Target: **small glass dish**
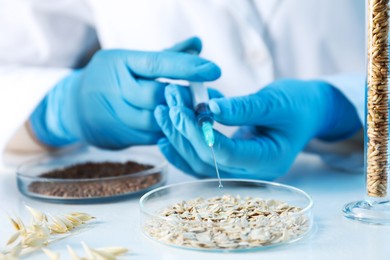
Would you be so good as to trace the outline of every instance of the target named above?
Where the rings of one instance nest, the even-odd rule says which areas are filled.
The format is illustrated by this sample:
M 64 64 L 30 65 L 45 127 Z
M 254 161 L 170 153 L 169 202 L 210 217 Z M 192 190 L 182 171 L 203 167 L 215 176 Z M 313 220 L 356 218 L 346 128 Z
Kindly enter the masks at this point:
M 140 200 L 141 220 L 141 227 L 145 235 L 153 240 L 173 247 L 212 252 L 244 252 L 268 248 L 292 243 L 299 240 L 307 235 L 313 226 L 312 209 L 313 201 L 307 193 L 294 187 L 272 182 L 240 179 L 226 179 L 222 180 L 223 188 L 218 188 L 218 180 L 210 179 L 169 185 L 155 189 L 142 196 Z M 259 205 L 258 207 L 249 211 L 247 207 L 235 207 L 244 212 L 238 220 L 224 219 L 224 215 L 215 223 L 216 215 L 209 215 L 215 212 L 223 212 L 231 210 L 230 201 L 242 205 Z M 274 215 L 275 211 L 269 215 L 253 215 L 255 211 L 260 212 L 265 209 L 260 205 L 273 205 L 280 202 L 284 202 L 288 204 L 286 208 Z M 209 198 L 222 197 L 231 198 L 227 203 L 221 200 L 218 205 L 210 204 Z M 251 198 L 267 201 L 266 204 L 244 204 Z M 279 213 L 288 210 L 290 205 L 291 212 Z M 166 212 L 171 212 L 174 207 L 172 215 Z M 293 211 L 294 206 L 298 208 Z M 208 203 L 203 203 L 205 199 Z
M 17 172 L 17 183 L 19 191 L 24 195 L 32 198 L 62 203 L 96 203 L 122 199 L 134 195 L 140 195 L 165 183 L 168 165 L 165 159 L 151 148 L 143 147 L 134 147 L 129 149 L 118 151 L 107 151 L 89 147 L 66 152 L 56 153 L 26 162 L 18 167 Z M 107 171 L 113 172 L 112 176 L 100 176 L 96 177 L 96 173 L 102 169 L 101 167 L 113 167 L 108 165 L 119 165 L 121 168 L 127 162 L 136 163 L 135 167 L 130 174 L 126 174 L 127 168 L 121 169 L 120 175 L 110 168 Z M 89 165 L 92 164 L 93 168 L 87 168 L 83 170 L 83 177 L 69 177 L 58 176 L 58 173 L 73 167 L 81 165 Z M 68 173 L 79 176 L 77 169 L 73 173 Z M 56 173 L 55 178 L 49 175 Z

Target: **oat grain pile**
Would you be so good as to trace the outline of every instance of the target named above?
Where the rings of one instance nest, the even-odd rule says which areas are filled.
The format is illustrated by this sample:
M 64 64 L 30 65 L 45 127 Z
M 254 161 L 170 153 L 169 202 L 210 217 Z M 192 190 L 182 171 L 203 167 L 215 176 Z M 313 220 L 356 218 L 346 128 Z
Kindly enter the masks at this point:
M 249 197 L 242 199 L 238 196 L 225 195 L 208 199 L 199 198 L 192 200 L 182 202 L 171 206 L 163 210 L 159 215 L 167 220 L 159 218 L 150 219 L 145 223 L 144 228 L 145 232 L 150 236 L 162 242 L 179 246 L 194 248 L 213 249 L 241 249 L 265 246 L 293 240 L 303 235 L 310 230 L 310 222 L 307 216 L 302 214 L 297 214 L 302 209 L 289 205 L 284 202 L 273 200 L 265 200 Z
M 389 109 L 388 105 L 388 88 L 389 84 L 388 79 L 389 73 L 388 69 L 389 63 L 388 43 L 389 25 L 389 0 L 368 0 L 368 57 L 367 92 L 367 135 L 368 139 L 366 152 L 367 158 L 367 195 L 375 197 L 385 197 L 387 193 L 387 184 L 388 178 L 387 174 L 389 161 L 388 160 Z

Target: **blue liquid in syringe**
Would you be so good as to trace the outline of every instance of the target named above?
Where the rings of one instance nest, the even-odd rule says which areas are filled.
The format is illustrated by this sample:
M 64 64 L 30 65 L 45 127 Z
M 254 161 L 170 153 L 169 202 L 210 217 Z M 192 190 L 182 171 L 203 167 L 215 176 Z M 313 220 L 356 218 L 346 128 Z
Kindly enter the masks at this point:
M 202 131 L 204 139 L 209 147 L 213 147 L 214 143 L 214 134 L 212 126 L 213 125 L 213 121 L 212 114 L 207 104 L 205 103 L 199 103 L 195 108 L 195 113 L 197 118 L 198 124 Z

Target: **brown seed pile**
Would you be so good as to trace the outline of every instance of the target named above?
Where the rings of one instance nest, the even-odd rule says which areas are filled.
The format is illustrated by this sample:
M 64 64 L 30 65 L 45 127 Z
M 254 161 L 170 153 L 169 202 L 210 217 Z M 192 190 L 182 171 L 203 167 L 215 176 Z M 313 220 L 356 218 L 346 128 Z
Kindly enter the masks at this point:
M 366 155 L 367 155 L 367 192 L 368 196 L 379 197 L 385 197 L 387 193 L 388 149 L 388 143 L 389 125 L 388 116 L 389 110 L 388 105 L 388 79 L 389 73 L 388 69 L 389 61 L 388 45 L 389 25 L 389 0 L 368 0 L 368 66 L 367 89 L 367 135 L 368 139 Z
M 83 198 L 106 197 L 135 192 L 148 188 L 160 182 L 162 177 L 160 172 L 143 176 L 133 177 L 132 174 L 152 168 L 152 165 L 144 165 L 129 161 L 125 163 L 114 163 L 110 162 L 94 163 L 90 162 L 81 164 L 78 164 L 68 167 L 41 174 L 40 177 L 45 178 L 45 181 L 35 181 L 29 185 L 29 192 L 51 197 L 68 198 Z M 108 180 L 100 180 L 106 177 L 121 177 L 120 179 Z M 74 182 L 60 181 L 58 179 L 74 180 Z M 78 182 L 77 179 L 84 179 Z

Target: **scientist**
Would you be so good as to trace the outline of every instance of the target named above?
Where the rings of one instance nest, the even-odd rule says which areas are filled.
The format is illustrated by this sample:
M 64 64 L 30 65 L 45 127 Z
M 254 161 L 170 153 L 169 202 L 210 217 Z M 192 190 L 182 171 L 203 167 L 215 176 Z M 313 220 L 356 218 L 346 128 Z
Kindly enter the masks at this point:
M 115 2 L 63 0 L 59 1 L 10 1 L 0 3 L 0 85 L 4 88 L 0 96 L 2 125 L 0 143 L 2 150 L 22 150 L 32 138 L 49 147 L 61 147 L 80 142 L 107 148 L 121 148 L 132 145 L 158 143 L 161 150 L 170 162 L 186 172 L 203 176 L 211 166 L 211 159 L 195 127 L 186 89 L 176 85 L 169 86 L 154 79 L 164 78 L 205 81 L 212 81 L 220 77 L 220 70 L 213 62 L 219 65 L 223 73 L 221 77 L 208 85 L 223 93 L 225 97 L 212 100 L 210 106 L 216 120 L 222 124 L 241 127 L 233 138 L 217 134 L 216 154 L 224 175 L 257 178 L 273 178 L 285 172 L 302 149 L 318 152 L 325 161 L 335 166 L 346 166 L 344 159 L 350 159 L 347 168 L 358 169 L 362 163 L 362 152 L 346 145 L 361 127 L 363 116 L 365 53 L 364 45 L 365 37 L 364 1 L 312 1 L 308 0 L 232 1 L 219 0 L 165 1 L 119 1 Z M 163 52 L 156 52 L 193 35 L 198 35 L 203 42 L 202 58 L 183 53 L 190 49 L 201 50 L 198 39 L 191 39 Z M 306 145 L 315 138 L 324 142 L 319 146 Z

